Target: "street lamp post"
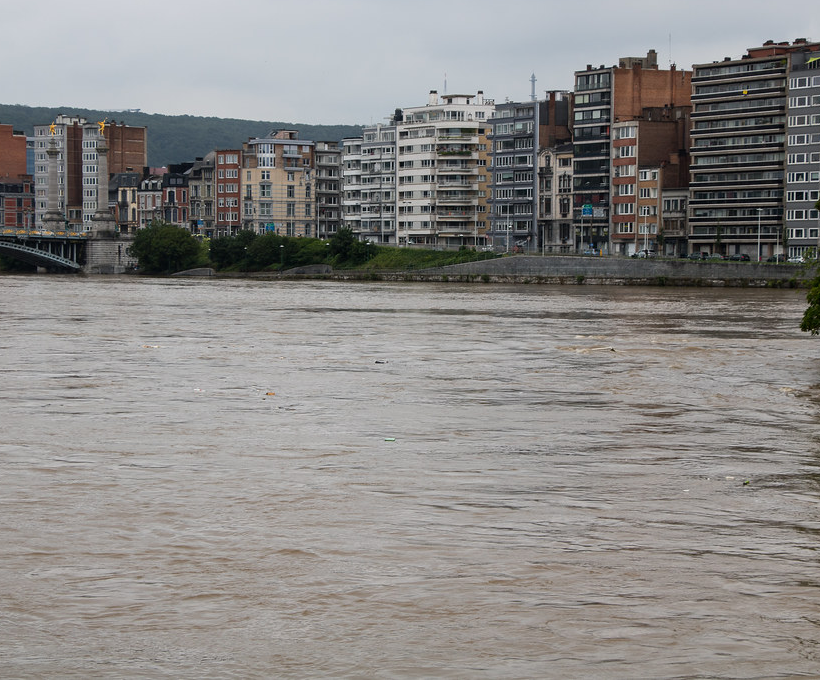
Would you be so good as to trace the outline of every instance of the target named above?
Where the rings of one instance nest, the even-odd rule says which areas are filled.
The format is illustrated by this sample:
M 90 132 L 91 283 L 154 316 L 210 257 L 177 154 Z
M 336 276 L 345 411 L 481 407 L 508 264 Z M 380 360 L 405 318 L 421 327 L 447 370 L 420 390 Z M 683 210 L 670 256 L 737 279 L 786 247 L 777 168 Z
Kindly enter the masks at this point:
M 761 258 L 761 218 L 762 208 L 757 208 L 758 218 L 758 228 L 757 251 L 757 261 L 760 262 Z

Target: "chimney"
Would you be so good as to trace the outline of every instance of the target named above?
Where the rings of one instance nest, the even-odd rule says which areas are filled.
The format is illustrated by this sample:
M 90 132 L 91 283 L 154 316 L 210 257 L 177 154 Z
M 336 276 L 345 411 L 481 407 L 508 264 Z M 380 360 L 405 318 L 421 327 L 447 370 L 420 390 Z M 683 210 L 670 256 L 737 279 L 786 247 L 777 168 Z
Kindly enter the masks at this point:
M 430 90 L 428 102 L 428 105 L 432 106 L 438 104 L 438 95 L 436 90 Z
M 476 101 L 477 105 L 483 105 L 484 103 L 484 94 L 482 90 L 477 91 L 477 99 Z

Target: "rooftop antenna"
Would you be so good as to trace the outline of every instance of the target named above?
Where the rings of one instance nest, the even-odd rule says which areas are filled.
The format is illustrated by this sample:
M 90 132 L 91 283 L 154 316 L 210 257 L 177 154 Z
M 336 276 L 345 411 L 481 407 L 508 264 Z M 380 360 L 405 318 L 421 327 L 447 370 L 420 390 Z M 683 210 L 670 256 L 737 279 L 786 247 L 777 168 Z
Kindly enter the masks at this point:
M 670 32 L 669 37 L 669 66 L 671 70 L 671 67 L 673 62 L 672 59 L 672 36 Z
M 531 83 L 531 101 L 536 101 L 536 77 L 534 73 L 533 72 L 530 79 Z
M 443 92 L 446 96 L 447 92 L 447 74 L 445 71 L 444 76 L 444 85 Z

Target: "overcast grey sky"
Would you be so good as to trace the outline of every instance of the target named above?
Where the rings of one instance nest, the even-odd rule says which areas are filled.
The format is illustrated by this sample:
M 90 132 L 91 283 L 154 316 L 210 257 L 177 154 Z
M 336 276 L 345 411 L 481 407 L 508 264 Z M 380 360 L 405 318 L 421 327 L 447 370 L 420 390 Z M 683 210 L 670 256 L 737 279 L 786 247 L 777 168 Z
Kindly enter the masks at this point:
M 768 40 L 791 41 L 799 37 L 820 41 L 820 14 L 816 0 L 789 0 L 778 5 L 770 0 L 687 0 L 670 4 L 656 0 L 577 0 L 573 2 L 547 0 L 141 0 L 137 2 L 100 2 L 44 0 L 34 4 L 4 0 L 0 14 L 4 37 L 0 49 L 4 71 L 0 86 L 1 103 L 22 105 L 111 109 L 138 108 L 148 113 L 185 114 L 313 124 L 367 124 L 382 121 L 398 107 L 423 105 L 429 91 L 470 94 L 480 90 L 497 101 L 529 99 L 531 73 L 537 75 L 536 93 L 573 88 L 573 72 L 588 65 L 614 65 L 622 56 L 643 56 L 651 48 L 658 52 L 659 65 L 690 69 L 692 64 L 737 57 Z

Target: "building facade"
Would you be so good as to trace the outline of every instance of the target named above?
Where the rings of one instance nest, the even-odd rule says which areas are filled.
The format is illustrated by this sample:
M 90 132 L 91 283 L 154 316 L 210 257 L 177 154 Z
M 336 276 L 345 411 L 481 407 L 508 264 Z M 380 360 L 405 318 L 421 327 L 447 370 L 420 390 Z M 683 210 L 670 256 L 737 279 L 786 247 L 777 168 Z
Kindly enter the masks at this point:
M 109 204 L 115 205 L 114 216 L 120 232 L 126 234 L 135 232 L 139 227 L 138 207 L 139 209 L 138 193 L 142 174 L 134 172 L 112 174 L 109 184 Z
M 490 234 L 496 247 L 511 248 L 516 251 L 539 252 L 545 249 L 545 231 L 539 223 L 539 153 L 542 148 L 553 148 L 570 140 L 568 123 L 569 99 L 565 93 L 552 92 L 548 99 L 498 104 L 489 123 L 492 159 L 491 172 L 491 197 Z M 544 161 L 552 156 L 543 156 Z
M 538 210 L 539 230 L 542 236 L 541 254 L 553 253 L 568 254 L 575 252 L 575 235 L 572 217 L 572 198 L 573 182 L 572 178 L 574 151 L 571 142 L 559 145 L 544 147 L 539 152 L 538 178 L 539 183 L 538 198 L 539 203 Z
M 335 235 L 342 224 L 342 202 L 341 197 L 342 175 L 342 148 L 338 142 L 317 142 L 315 150 L 316 218 L 316 235 L 320 238 L 330 238 Z
M 360 212 L 359 238 L 379 244 L 396 244 L 396 226 L 397 130 L 396 125 L 376 125 L 364 129 L 361 148 L 360 175 Z
M 7 179 L 19 179 L 28 174 L 27 165 L 27 140 L 24 133 L 13 129 L 12 125 L 0 124 L 0 180 Z
M 673 109 L 690 106 L 691 88 L 691 72 L 677 70 L 674 65 L 667 70 L 658 68 L 656 51 L 650 50 L 646 57 L 620 59 L 617 67 L 587 67 L 585 71 L 576 71 L 573 98 L 572 128 L 575 153 L 573 172 L 573 216 L 576 233 L 576 247 L 612 252 L 614 245 L 610 237 L 613 232 L 613 214 L 625 219 L 630 213 L 617 213 L 626 202 L 612 200 L 617 195 L 613 179 L 616 175 L 617 166 L 637 166 L 637 149 L 637 144 L 628 143 L 634 138 L 622 137 L 613 145 L 613 124 L 641 120 L 646 109 Z M 679 150 L 663 148 L 653 142 L 646 145 L 656 155 L 666 156 Z M 618 245 L 634 239 L 635 233 L 624 232 Z M 621 219 L 617 223 L 622 226 L 629 221 Z M 634 131 L 627 129 L 620 134 Z
M 639 117 L 613 123 L 611 130 L 612 168 L 612 227 L 610 237 L 611 253 L 629 256 L 637 254 L 661 254 L 660 243 L 664 239 L 660 217 L 664 192 L 688 188 L 689 168 L 688 157 L 690 113 L 689 107 L 644 108 Z M 663 254 L 672 255 L 686 254 L 667 249 Z M 667 245 L 677 247 L 679 242 L 670 240 Z
M 789 258 L 797 258 L 816 253 L 820 239 L 820 217 L 817 206 L 820 195 L 820 46 L 806 44 L 804 49 L 798 49 L 791 52 L 787 92 L 788 98 L 787 130 L 785 152 L 786 157 L 785 188 L 785 232 L 776 236 L 774 253 Z
M 363 137 L 342 139 L 342 221 L 345 228 L 357 234 L 361 233 L 361 190 L 362 186 L 361 171 Z
M 216 218 L 215 203 L 215 168 L 216 152 L 211 152 L 204 157 L 196 158 L 188 173 L 190 231 L 201 238 L 213 238 L 216 233 L 215 222 Z
M 342 201 L 344 224 L 360 238 L 387 245 L 451 248 L 484 244 L 487 221 L 489 185 L 487 165 L 490 158 L 487 135 L 488 121 L 494 109 L 494 101 L 486 99 L 480 91 L 475 95 L 440 95 L 431 90 L 426 105 L 396 110 L 389 123 L 366 127 L 361 138 L 343 139 Z
M 240 176 L 242 149 L 217 149 L 215 153 L 215 174 L 216 190 L 215 195 L 216 207 L 215 236 L 232 236 L 242 229 L 240 204 L 241 190 L 241 180 Z
M 165 223 L 188 229 L 190 208 L 189 199 L 188 174 L 193 164 L 189 163 L 169 165 L 166 172 L 162 175 L 162 193 L 161 197 L 162 207 L 162 219 Z
M 47 150 L 53 138 L 58 152 L 57 180 L 59 184 L 58 197 L 58 209 L 72 230 L 92 231 L 94 216 L 97 210 L 98 164 L 97 145 L 103 135 L 108 148 L 107 161 L 108 174 L 143 171 L 147 163 L 147 132 L 145 128 L 128 126 L 114 122 L 101 121 L 90 123 L 85 118 L 60 115 L 50 124 L 34 126 L 35 186 L 35 223 L 41 226 L 47 209 L 48 185 L 48 167 Z
M 737 253 L 749 255 L 751 260 L 775 258 L 786 249 L 796 256 L 817 245 L 816 212 L 812 213 L 811 197 L 818 187 L 820 167 L 816 143 L 820 120 L 814 75 L 818 45 L 799 38 L 793 44 L 768 42 L 760 47 L 750 49 L 740 58 L 695 65 L 692 83 L 692 157 L 689 206 L 690 238 L 692 250 L 729 255 Z
M 245 185 L 243 194 L 242 219 L 242 228 L 252 230 L 258 233 L 273 232 L 283 236 L 317 237 L 315 202 L 315 145 L 313 141 L 299 140 L 297 130 L 281 130 L 272 132 L 268 137 L 250 139 L 243 147 L 242 158 Z M 219 155 L 217 151 L 217 174 L 220 166 Z
M 34 228 L 34 201 L 33 184 L 30 178 L 24 177 L 20 179 L 0 178 L 0 230 L 13 232 L 22 230 L 28 231 Z

